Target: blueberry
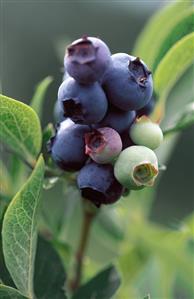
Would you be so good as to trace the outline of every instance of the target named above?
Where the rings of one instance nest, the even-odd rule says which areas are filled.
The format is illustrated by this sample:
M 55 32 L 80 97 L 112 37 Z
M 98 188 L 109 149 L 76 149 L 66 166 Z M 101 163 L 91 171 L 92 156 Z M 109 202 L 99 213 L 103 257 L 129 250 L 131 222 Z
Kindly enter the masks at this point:
M 137 57 L 134 57 L 124 53 L 119 53 L 112 55 L 112 65 L 107 71 L 103 79 L 103 86 L 107 95 L 109 101 L 115 106 L 121 109 L 126 111 L 131 110 L 136 110 L 140 109 L 148 103 L 152 95 L 153 89 L 153 85 L 151 72 L 148 69 L 144 62 Z
M 59 88 L 58 95 L 58 99 L 61 103 L 61 105 L 64 111 L 64 115 L 71 118 L 75 123 L 90 124 L 97 123 L 103 119 L 107 111 L 108 105 L 107 99 L 105 94 L 101 86 L 97 82 L 87 86 L 86 85 L 82 85 L 77 82 L 72 78 L 70 77 L 63 82 Z
M 84 134 L 90 131 L 88 126 L 76 124 L 69 119 L 67 119 L 60 124 L 58 128 L 55 136 L 51 139 L 50 146 L 50 150 L 52 158 L 61 169 L 69 171 L 74 171 L 79 170 L 83 166 L 86 161 L 88 157 L 85 153 L 85 149 Z
M 133 122 L 134 121 L 136 116 L 136 112 L 134 111 L 124 111 L 117 108 L 117 107 L 112 106 L 110 107 L 109 107 L 108 111 L 104 118 L 98 125 L 98 127 L 106 127 L 104 126 L 110 127 L 117 131 L 119 133 L 121 133 L 126 130 L 130 128 L 130 126 Z
M 158 163 L 157 158 L 154 152 L 150 149 L 144 146 L 131 146 L 122 151 L 119 156 L 115 164 L 114 169 L 114 174 L 117 179 L 123 186 L 132 190 L 140 189 L 145 186 L 152 186 L 158 174 Z
M 96 206 L 100 206 L 102 204 L 110 204 L 116 202 L 120 197 L 122 195 L 123 189 L 122 185 L 118 182 L 114 176 L 113 166 L 110 164 L 98 164 L 94 162 L 85 165 L 80 171 L 78 175 L 77 182 L 78 186 L 81 191 L 82 197 L 88 199 L 93 202 Z
M 102 164 L 109 163 L 115 159 L 121 151 L 122 149 L 122 142 L 119 134 L 114 129 L 106 127 L 102 128 L 96 129 L 91 132 L 85 134 L 86 152 L 95 162 Z
M 155 104 L 155 100 L 153 96 L 152 96 L 148 103 L 142 108 L 136 111 L 138 117 L 145 115 L 148 116 L 151 114 L 154 108 Z
M 64 63 L 66 71 L 74 78 L 79 82 L 83 84 L 89 84 L 94 82 L 100 80 L 103 75 L 111 63 L 111 54 L 109 49 L 105 43 L 99 38 L 85 36 L 75 41 L 70 45 L 67 48 L 66 54 L 64 59 Z
M 148 117 L 144 116 L 137 118 L 137 119 L 130 129 L 129 133 L 131 138 L 135 144 L 139 145 L 143 145 L 153 150 L 159 147 L 163 140 L 163 135 L 162 131 L 160 127 L 157 123 L 153 123 Z

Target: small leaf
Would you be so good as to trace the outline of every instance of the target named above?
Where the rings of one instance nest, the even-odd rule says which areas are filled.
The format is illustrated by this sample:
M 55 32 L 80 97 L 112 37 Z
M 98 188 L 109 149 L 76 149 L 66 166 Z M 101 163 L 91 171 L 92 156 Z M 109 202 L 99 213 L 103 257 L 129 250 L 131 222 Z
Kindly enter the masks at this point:
M 31 164 L 33 164 L 36 157 L 40 151 L 41 147 L 41 130 L 40 123 L 38 117 L 32 108 L 20 102 L 2 95 L 0 95 L 0 126 L 1 128 L 0 133 L 0 137 L 3 142 L 12 150 L 16 153 L 21 157 L 25 159 Z
M 178 132 L 183 130 L 193 125 L 194 125 L 194 102 L 189 104 L 188 104 L 182 112 L 180 112 L 173 124 L 172 124 L 166 129 L 163 132 L 164 135 L 169 135 L 167 134 Z
M 170 5 L 165 6 L 164 8 L 159 10 L 150 20 L 145 27 L 145 28 L 139 36 L 134 49 L 134 55 L 139 56 L 146 62 L 151 70 L 154 61 L 155 51 L 157 51 L 165 39 L 166 35 L 168 35 L 169 31 L 169 27 L 173 26 L 174 19 L 182 13 L 188 8 L 192 7 L 192 1 L 181 0 L 174 3 Z
M 194 51 L 194 33 L 190 33 L 192 34 L 187 35 L 175 44 L 168 52 L 161 61 L 156 70 L 154 76 L 155 89 L 156 93 L 159 97 L 159 100 L 153 113 L 152 119 L 156 119 L 161 118 L 164 111 L 165 103 L 168 95 L 170 91 L 174 85 L 189 66 L 193 63 L 194 59 L 193 53 Z
M 48 123 L 46 127 L 44 128 L 43 133 L 43 144 L 46 144 L 55 133 L 55 130 L 52 123 Z
M 194 212 L 191 213 L 191 214 L 187 216 L 181 224 L 180 229 L 181 233 L 185 235 L 189 238 L 193 238 L 194 240 Z
M 50 243 L 39 237 L 38 242 L 35 267 L 35 279 L 34 283 L 35 287 L 35 292 L 38 298 L 39 299 L 46 299 L 50 298 L 55 299 L 63 299 L 67 298 L 65 294 L 64 288 L 66 276 L 62 263 L 59 257 L 54 249 Z
M 21 295 L 19 291 L 13 288 L 0 284 L 0 298 L 3 299 L 29 299 Z
M 6 267 L 3 254 L 2 243 L 2 234 L 0 234 L 0 283 L 4 283 L 2 284 L 15 288 L 15 286 L 11 277 Z M 2 231 L 2 227 L 3 217 L 2 217 L 4 214 L 6 210 L 6 207 L 5 207 L 2 214 L 0 218 L 0 232 Z M 2 209 L 2 205 L 0 205 L 0 210 Z
M 156 93 L 161 96 L 161 95 L 169 93 L 170 90 L 175 83 L 181 76 L 187 68 L 191 65 L 194 60 L 193 52 L 194 50 L 194 33 L 191 33 L 183 38 L 172 47 L 165 56 L 160 63 L 157 68 L 154 76 L 155 88 Z
M 178 41 L 186 35 L 192 32 L 193 32 L 194 24 L 194 10 L 192 9 L 187 9 L 176 16 L 170 20 L 169 21 L 169 26 L 164 35 L 163 40 L 160 35 L 160 40 L 157 45 L 155 41 L 152 47 L 156 49 L 155 50 L 155 51 L 152 55 L 152 71 L 154 72 L 157 66 L 160 62 L 161 60 L 171 47 Z
M 112 297 L 116 292 L 119 287 L 121 282 L 120 277 L 115 267 L 111 266 L 109 267 L 98 274 L 92 279 L 84 285 L 80 287 L 73 297 L 73 299 L 81 299 L 79 298 L 89 299 L 93 298 L 98 299 L 107 299 L 112 298 Z
M 40 82 L 37 86 L 33 97 L 31 101 L 31 106 L 36 112 L 39 115 L 40 119 L 42 115 L 42 108 L 45 97 L 46 92 L 50 84 L 52 83 L 53 79 L 52 77 L 48 76 Z
M 151 299 L 150 295 L 148 293 L 148 295 L 143 298 L 145 299 Z
M 6 265 L 10 273 L 15 284 L 22 294 L 30 298 L 33 298 L 33 285 L 34 265 L 37 237 L 37 226 L 40 197 L 40 192 L 41 192 L 44 174 L 44 161 L 41 155 L 36 166 L 27 182 L 16 195 L 9 206 L 4 217 L 2 233 L 3 247 L 3 251 Z

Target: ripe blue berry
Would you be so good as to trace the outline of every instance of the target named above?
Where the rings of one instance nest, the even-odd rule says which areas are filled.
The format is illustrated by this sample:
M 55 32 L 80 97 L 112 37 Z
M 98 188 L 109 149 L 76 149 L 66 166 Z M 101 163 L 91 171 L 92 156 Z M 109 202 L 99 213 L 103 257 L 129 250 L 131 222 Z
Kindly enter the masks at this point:
M 113 166 L 110 164 L 99 164 L 92 162 L 83 167 L 78 174 L 77 183 L 80 190 L 83 198 L 86 198 L 93 202 L 96 206 L 100 206 L 102 204 L 110 204 L 116 202 L 120 197 L 122 195 L 123 189 L 122 185 L 118 182 L 114 176 Z
M 159 147 L 163 140 L 163 134 L 161 129 L 157 123 L 153 123 L 148 117 L 144 116 L 137 118 L 136 122 L 132 125 L 129 132 L 130 136 L 134 143 L 138 145 L 142 145 L 154 150 L 155 149 Z
M 122 142 L 120 136 L 115 130 L 111 128 L 106 127 L 104 128 L 94 129 L 93 131 L 85 134 L 86 152 L 96 163 L 105 164 L 105 163 L 109 163 L 115 159 L 121 151 L 122 149 Z
M 122 151 L 119 156 L 115 164 L 114 168 L 114 172 L 115 176 L 120 183 L 127 188 L 134 190 L 141 188 L 145 186 L 152 186 L 158 174 L 158 163 L 157 158 L 154 152 L 150 149 L 144 146 L 131 146 Z
M 111 54 L 109 49 L 103 41 L 98 38 L 92 37 L 87 37 L 85 36 L 75 41 L 70 45 L 68 46 L 64 61 L 65 68 L 68 73 L 80 83 L 85 84 L 89 84 L 94 82 L 100 80 L 103 75 L 111 63 Z
M 152 96 L 148 103 L 142 108 L 136 111 L 138 117 L 140 117 L 144 115 L 149 116 L 152 112 L 154 108 L 155 104 L 155 100 L 153 96 Z
M 107 99 L 103 90 L 97 82 L 87 86 L 77 83 L 74 79 L 70 77 L 63 82 L 60 87 L 58 93 L 58 100 L 60 101 L 66 117 L 70 117 L 75 123 L 86 124 L 92 124 L 100 122 L 104 117 L 107 111 L 108 105 Z
M 117 131 L 119 133 L 121 133 L 130 128 L 131 125 L 135 119 L 136 115 L 136 112 L 134 111 L 124 111 L 117 108 L 113 106 L 111 106 L 108 110 L 108 111 L 104 118 L 97 126 L 100 127 L 110 127 Z
M 103 79 L 103 86 L 110 102 L 115 106 L 121 109 L 126 111 L 131 110 L 136 110 L 140 109 L 148 103 L 152 95 L 153 89 L 153 85 L 151 73 L 148 69 L 144 62 L 137 57 L 134 57 L 124 53 L 120 53 L 112 55 L 112 65 L 107 71 Z
M 74 171 L 79 170 L 83 166 L 86 161 L 88 157 L 85 153 L 85 149 L 84 134 L 90 131 L 89 126 L 74 124 L 69 118 L 60 124 L 55 136 L 51 139 L 50 144 L 50 150 L 52 158 L 61 169 L 69 171 Z

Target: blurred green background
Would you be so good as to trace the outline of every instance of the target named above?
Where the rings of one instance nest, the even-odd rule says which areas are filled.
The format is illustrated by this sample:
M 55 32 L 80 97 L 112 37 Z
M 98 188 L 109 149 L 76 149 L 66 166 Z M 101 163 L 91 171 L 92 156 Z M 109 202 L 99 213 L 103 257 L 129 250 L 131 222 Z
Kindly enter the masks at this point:
M 161 173 L 158 179 L 153 198 L 152 189 L 133 193 L 129 198 L 123 198 L 116 204 L 110 207 L 105 207 L 92 228 L 92 234 L 87 254 L 84 281 L 89 278 L 108 263 L 114 261 L 122 272 L 123 284 L 118 293 L 118 299 L 140 299 L 150 291 L 153 299 L 191 299 L 191 283 L 194 274 L 191 270 L 192 266 L 191 256 L 188 252 L 192 251 L 193 242 L 183 244 L 188 247 L 183 253 L 181 239 L 190 238 L 190 233 L 184 235 L 184 226 L 182 222 L 185 217 L 193 212 L 194 202 L 194 127 L 175 135 L 170 141 L 166 140 L 157 152 L 160 158 L 160 164 L 167 164 L 167 170 Z M 109 46 L 112 53 L 121 52 L 131 53 L 134 47 L 136 39 L 150 17 L 165 5 L 171 4 L 175 1 L 45 1 L 12 1 L 7 0 L 1 2 L 1 79 L 2 93 L 29 104 L 36 86 L 46 76 L 52 76 L 54 80 L 47 91 L 44 109 L 43 127 L 49 122 L 53 122 L 53 108 L 56 100 L 58 88 L 62 80 L 63 70 L 63 58 L 66 45 L 84 34 L 101 37 Z M 73 187 L 57 183 L 54 188 L 43 191 L 43 201 L 42 216 L 40 226 L 44 234 L 48 233 L 54 236 L 54 245 L 63 259 L 67 272 L 70 268 L 69 260 L 72 256 L 71 247 L 75 250 L 82 219 L 78 192 Z M 194 92 L 193 79 L 193 68 L 189 68 L 172 90 L 168 99 L 166 115 L 162 123 L 164 129 L 185 105 L 193 99 Z M 177 286 L 172 291 L 172 285 Z M 173 292 L 173 297 L 168 296 Z M 176 271 L 179 273 L 173 276 Z
M 1 2 L 1 78 L 2 92 L 11 97 L 29 103 L 37 83 L 50 74 L 54 79 L 54 83 L 50 86 L 47 96 L 44 113 L 43 127 L 48 122 L 53 120 L 53 106 L 56 99 L 57 91 L 62 79 L 63 67 L 63 57 L 66 45 L 84 34 L 98 36 L 106 41 L 113 53 L 120 52 L 131 52 L 138 34 L 143 29 L 146 22 L 153 13 L 174 1 L 48 1 L 8 1 Z M 193 209 L 194 203 L 194 138 L 193 127 L 180 135 L 173 151 L 166 171 L 160 182 L 152 209 L 151 218 L 157 221 L 172 225 L 181 219 Z M 177 84 L 171 96 L 175 100 L 189 102 L 190 98 L 185 98 L 185 91 L 189 86 L 190 92 L 189 97 L 192 93 L 188 81 L 191 82 L 192 69 L 184 77 L 185 88 Z M 176 113 L 172 108 L 169 113 Z

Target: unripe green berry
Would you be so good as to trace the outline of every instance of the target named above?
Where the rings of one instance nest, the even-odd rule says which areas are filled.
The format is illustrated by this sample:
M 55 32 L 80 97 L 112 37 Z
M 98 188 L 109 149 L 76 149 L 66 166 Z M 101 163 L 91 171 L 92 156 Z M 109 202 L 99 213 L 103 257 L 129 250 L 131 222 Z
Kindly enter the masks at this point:
M 157 123 L 153 123 L 148 117 L 142 116 L 142 117 L 137 119 L 135 123 L 131 126 L 129 134 L 133 142 L 138 145 L 142 145 L 154 150 L 155 149 L 159 147 L 163 140 L 163 134 L 161 129 Z
M 145 186 L 152 186 L 158 174 L 158 161 L 156 156 L 154 152 L 150 149 L 144 146 L 131 146 L 122 151 L 119 156 L 115 164 L 114 169 L 114 173 L 117 180 L 125 187 L 134 190 L 140 189 Z

